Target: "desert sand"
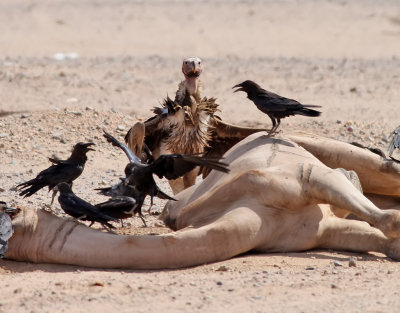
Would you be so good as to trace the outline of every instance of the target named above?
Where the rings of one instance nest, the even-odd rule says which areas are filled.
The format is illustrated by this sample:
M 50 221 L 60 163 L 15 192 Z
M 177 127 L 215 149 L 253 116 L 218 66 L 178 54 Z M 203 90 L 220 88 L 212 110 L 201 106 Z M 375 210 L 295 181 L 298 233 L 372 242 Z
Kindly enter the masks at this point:
M 299 129 L 346 141 L 356 141 L 386 150 L 391 132 L 400 122 L 400 4 L 397 0 L 377 1 L 368 0 L 242 1 L 152 1 L 104 0 L 39 1 L 1 0 L 0 9 L 0 198 L 13 205 L 40 208 L 50 202 L 50 196 L 44 189 L 28 199 L 21 199 L 12 188 L 50 165 L 47 158 L 53 155 L 65 158 L 78 140 L 96 142 L 96 151 L 90 153 L 84 173 L 75 182 L 74 189 L 83 198 L 93 202 L 105 200 L 92 190 L 118 181 L 126 162 L 125 156 L 102 139 L 103 128 L 122 138 L 133 122 L 151 117 L 151 108 L 158 105 L 166 95 L 173 95 L 182 76 L 180 68 L 183 57 L 194 55 L 202 57 L 205 67 L 203 78 L 203 95 L 217 97 L 223 120 L 241 125 L 269 127 L 271 121 L 240 93 L 232 94 L 232 86 L 246 79 L 254 80 L 267 89 L 308 104 L 321 104 L 323 113 L 320 118 L 291 117 L 282 121 L 282 133 Z M 20 263 L 0 259 L 0 312 L 187 312 L 395 312 L 400 310 L 400 265 L 380 254 L 361 254 L 319 250 L 302 253 L 246 255 L 223 262 L 179 270 L 149 271 L 96 270 L 72 266 Z M 154 215 L 145 215 L 151 227 L 143 228 L 138 218 L 129 219 L 120 233 L 159 233 L 168 231 Z M 160 212 L 165 202 L 157 201 L 153 212 Z M 172 192 L 164 181 L 163 190 Z M 56 214 L 63 214 L 56 204 Z

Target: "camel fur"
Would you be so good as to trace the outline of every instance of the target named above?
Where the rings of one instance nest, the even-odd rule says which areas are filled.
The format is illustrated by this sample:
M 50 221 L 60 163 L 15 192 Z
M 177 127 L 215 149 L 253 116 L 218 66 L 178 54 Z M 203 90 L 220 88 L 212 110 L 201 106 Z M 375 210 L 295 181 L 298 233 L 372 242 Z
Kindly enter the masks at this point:
M 227 174 L 213 171 L 200 183 L 185 190 L 176 196 L 179 201 L 169 201 L 165 207 L 162 216 L 165 223 L 176 231 L 168 234 L 153 236 L 147 235 L 127 236 L 104 233 L 69 220 L 59 218 L 42 210 L 24 210 L 14 221 L 15 233 L 9 242 L 7 258 L 20 261 L 72 264 L 83 266 L 105 268 L 155 269 L 186 267 L 224 260 L 249 251 L 268 252 L 293 252 L 321 248 L 362 252 L 372 251 L 381 252 L 396 260 L 400 260 L 400 213 L 395 209 L 400 209 L 400 165 L 382 158 L 366 150 L 333 140 L 299 133 L 277 138 L 267 137 L 267 132 L 259 132 L 248 137 L 236 145 L 225 154 L 225 161 L 230 164 L 231 173 Z M 348 179 L 357 175 L 348 175 L 347 170 L 353 170 L 357 173 L 363 190 L 388 210 L 381 210 Z M 361 220 L 350 220 L 339 217 L 349 213 L 356 215 Z

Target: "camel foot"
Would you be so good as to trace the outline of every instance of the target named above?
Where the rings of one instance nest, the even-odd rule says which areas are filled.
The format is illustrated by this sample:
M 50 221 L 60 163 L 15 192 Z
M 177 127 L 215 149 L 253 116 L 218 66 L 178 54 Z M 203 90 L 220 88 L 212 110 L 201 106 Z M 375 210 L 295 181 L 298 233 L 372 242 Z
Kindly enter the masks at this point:
M 379 223 L 375 226 L 379 228 L 385 235 L 386 236 L 390 238 L 400 238 L 400 212 L 396 210 L 385 210 L 382 217 L 379 221 Z M 400 247 L 400 240 L 399 242 L 399 249 Z M 399 251 L 400 253 L 400 248 Z

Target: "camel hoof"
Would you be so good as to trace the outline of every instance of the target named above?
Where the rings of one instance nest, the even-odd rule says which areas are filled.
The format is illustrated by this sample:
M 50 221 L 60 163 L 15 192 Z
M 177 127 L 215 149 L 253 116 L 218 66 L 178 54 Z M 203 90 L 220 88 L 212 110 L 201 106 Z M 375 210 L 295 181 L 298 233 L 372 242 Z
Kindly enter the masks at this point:
M 392 239 L 387 248 L 385 252 L 386 255 L 390 258 L 397 261 L 400 261 L 400 239 Z
M 395 210 L 387 210 L 383 211 L 383 216 L 378 225 L 375 225 L 389 238 L 400 238 L 400 212 L 399 212 Z

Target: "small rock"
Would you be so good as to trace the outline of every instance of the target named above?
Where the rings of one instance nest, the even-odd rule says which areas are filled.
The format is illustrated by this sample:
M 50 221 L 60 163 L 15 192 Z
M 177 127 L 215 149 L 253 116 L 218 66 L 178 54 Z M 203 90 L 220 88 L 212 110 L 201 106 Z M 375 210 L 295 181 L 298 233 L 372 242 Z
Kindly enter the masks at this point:
M 12 153 L 12 151 L 10 150 L 6 150 L 5 152 L 6 154 L 11 155 Z
M 339 287 L 337 285 L 333 284 L 331 284 L 331 288 L 333 289 L 337 289 Z
M 334 266 L 338 267 L 342 267 L 343 266 L 342 263 L 336 260 L 333 261 Z
M 76 98 L 72 97 L 65 100 L 67 101 L 65 102 L 70 103 L 77 103 L 79 100 Z
M 218 271 L 228 271 L 229 269 L 230 268 L 224 265 L 221 265 L 220 267 L 215 270 Z
M 348 90 L 351 92 L 357 92 L 357 88 L 355 87 L 353 87 Z
M 7 138 L 8 136 L 8 134 L 6 133 L 0 133 L 0 138 Z
M 317 268 L 313 266 L 308 266 L 304 268 L 306 269 L 304 270 L 314 270 Z
M 220 281 L 218 281 L 215 283 L 219 286 L 222 286 L 224 284 Z
M 121 131 L 125 130 L 125 126 L 123 125 L 118 125 L 117 129 Z
M 357 263 L 356 265 L 356 258 L 352 257 L 350 257 L 349 262 L 349 267 L 356 267 Z
M 347 129 L 348 132 L 353 132 L 354 131 L 354 127 L 352 126 L 348 126 Z
M 82 113 L 81 112 L 73 111 L 68 111 L 69 114 L 72 114 L 78 116 L 82 116 Z
M 89 285 L 91 286 L 95 286 L 104 287 L 104 284 L 101 282 L 97 281 Z

